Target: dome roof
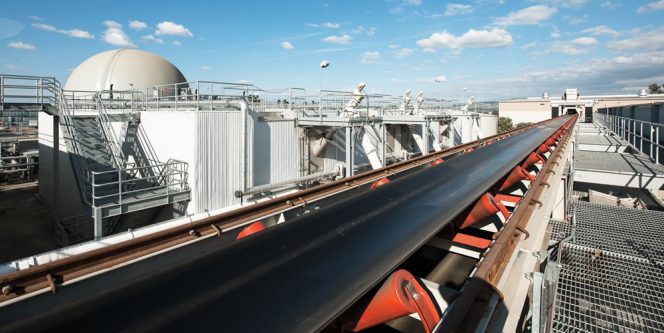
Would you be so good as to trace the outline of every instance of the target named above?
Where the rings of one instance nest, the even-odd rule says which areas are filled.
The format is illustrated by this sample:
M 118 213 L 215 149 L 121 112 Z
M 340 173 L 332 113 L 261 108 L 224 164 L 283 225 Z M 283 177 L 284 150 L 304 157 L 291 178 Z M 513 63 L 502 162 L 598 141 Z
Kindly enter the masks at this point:
M 70 75 L 65 85 L 65 90 L 93 91 L 108 90 L 113 83 L 113 90 L 127 90 L 136 89 L 141 92 L 145 92 L 147 87 L 163 84 L 186 82 L 186 78 L 173 64 L 161 57 L 145 51 L 130 49 L 117 49 L 96 54 L 82 62 Z

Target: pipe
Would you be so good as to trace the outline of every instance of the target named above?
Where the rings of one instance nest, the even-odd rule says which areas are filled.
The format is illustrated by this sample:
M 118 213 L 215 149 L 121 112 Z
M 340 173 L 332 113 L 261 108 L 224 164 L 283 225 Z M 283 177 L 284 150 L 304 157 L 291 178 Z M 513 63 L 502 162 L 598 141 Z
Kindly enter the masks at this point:
M 242 113 L 241 130 L 242 139 L 241 146 L 242 156 L 241 173 L 241 191 L 244 192 L 247 190 L 248 171 L 247 162 L 248 132 L 247 125 L 248 103 L 244 100 L 229 100 L 228 103 L 235 106 L 240 108 L 240 112 Z
M 297 184 L 309 181 L 323 178 L 336 176 L 339 175 L 339 171 L 335 171 L 333 172 L 322 172 L 278 182 L 262 185 L 252 187 L 243 192 L 239 190 L 235 192 L 235 196 L 239 198 L 245 195 L 250 195 L 254 194 L 267 192 L 269 191 L 286 187 L 290 185 Z
M 99 327 L 109 331 L 214 330 L 256 332 L 309 332 L 323 329 L 356 301 L 380 282 L 467 207 L 472 204 L 559 128 L 567 117 L 561 117 L 467 154 L 461 155 L 442 164 L 397 179 L 370 191 L 362 191 L 323 207 L 315 207 L 286 223 L 279 224 L 240 241 L 227 243 L 220 242 L 214 237 L 174 249 L 163 254 L 64 286 L 60 286 L 56 294 L 43 294 L 0 308 L 0 328 L 11 331 L 53 331 L 74 330 L 84 327 Z M 166 264 L 161 256 L 179 259 L 175 264 Z

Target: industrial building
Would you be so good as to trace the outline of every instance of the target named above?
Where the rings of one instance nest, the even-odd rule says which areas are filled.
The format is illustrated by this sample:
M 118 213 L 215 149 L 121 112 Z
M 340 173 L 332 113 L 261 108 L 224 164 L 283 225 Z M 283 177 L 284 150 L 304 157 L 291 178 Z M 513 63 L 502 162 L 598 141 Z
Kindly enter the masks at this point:
M 395 97 L 365 93 L 370 81 L 359 83 L 353 92 L 323 90 L 312 93 L 300 88 L 264 89 L 255 85 L 209 81 L 188 81 L 175 65 L 156 55 L 137 50 L 112 50 L 92 56 L 76 68 L 63 86 L 55 78 L 1 75 L 3 107 L 38 112 L 39 195 L 51 208 L 60 248 L 0 264 L 0 332 L 81 330 L 118 331 L 373 332 L 608 332 L 664 331 L 664 297 L 661 272 L 664 231 L 664 140 L 660 96 L 582 97 L 572 88 L 561 97 L 500 102 L 500 115 L 533 124 L 497 133 L 498 116 L 472 112 L 471 102 L 455 110 L 422 92 Z
M 664 116 L 664 110 L 650 110 L 651 104 L 664 102 L 664 94 L 647 94 L 644 89 L 637 94 L 613 95 L 582 95 L 578 89 L 566 89 L 562 96 L 550 96 L 546 92 L 540 97 L 533 97 L 522 99 L 512 99 L 499 102 L 499 116 L 510 118 L 514 124 L 536 122 L 567 114 L 580 114 L 582 119 L 587 122 L 592 122 L 592 116 L 598 109 L 631 106 L 637 110 L 639 119 L 659 123 Z

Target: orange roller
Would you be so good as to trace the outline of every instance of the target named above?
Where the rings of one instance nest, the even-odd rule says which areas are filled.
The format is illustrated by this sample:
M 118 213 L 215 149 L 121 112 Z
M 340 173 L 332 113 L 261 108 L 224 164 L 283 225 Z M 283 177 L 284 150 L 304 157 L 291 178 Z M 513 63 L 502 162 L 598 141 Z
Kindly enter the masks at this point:
M 440 158 L 437 159 L 431 163 L 431 166 L 434 166 L 439 164 L 444 163 L 444 159 Z
M 251 235 L 266 229 L 266 227 L 264 223 L 260 221 L 258 221 L 251 224 L 246 227 L 237 235 L 236 239 L 240 239 Z
M 353 314 L 355 318 L 344 325 L 344 331 L 356 332 L 379 325 L 394 319 L 399 318 L 417 312 L 427 333 L 432 332 L 436 325 L 441 320 L 441 315 L 436 305 L 427 292 L 416 279 L 415 277 L 406 270 L 400 269 L 391 274 L 365 308 L 361 309 L 361 312 Z
M 524 168 L 527 168 L 532 165 L 538 162 L 539 161 L 543 163 L 545 162 L 543 158 L 538 154 L 534 152 L 533 152 L 528 155 L 528 156 L 524 161 L 521 166 Z
M 526 170 L 520 166 L 516 166 L 508 175 L 505 179 L 501 186 L 500 185 L 499 191 L 502 191 L 511 187 L 523 180 L 528 180 L 533 181 L 534 177 Z
M 388 178 L 386 177 L 384 177 L 375 182 L 370 186 L 370 189 L 374 189 L 378 187 L 382 186 L 390 182 Z
M 545 145 L 550 146 L 555 146 L 557 145 L 556 141 L 556 137 L 555 136 L 551 136 L 550 138 L 545 141 Z
M 464 154 L 467 153 L 474 151 L 474 148 L 472 147 L 470 147 L 466 149 L 463 151 Z
M 471 210 L 463 213 L 456 220 L 458 226 L 461 220 L 459 228 L 463 229 L 474 224 L 483 220 L 499 212 L 500 210 L 495 201 L 494 197 L 490 193 L 485 193 L 475 204 Z
M 544 144 L 542 144 L 537 148 L 536 153 L 541 155 L 547 152 L 552 153 L 552 150 L 546 145 Z

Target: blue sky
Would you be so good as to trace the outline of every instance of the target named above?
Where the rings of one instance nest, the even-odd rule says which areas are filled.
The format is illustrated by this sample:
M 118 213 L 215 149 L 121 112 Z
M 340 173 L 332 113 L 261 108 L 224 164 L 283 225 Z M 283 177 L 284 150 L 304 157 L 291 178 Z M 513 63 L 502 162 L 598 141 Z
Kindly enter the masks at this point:
M 357 82 L 365 81 L 369 92 L 399 94 L 406 90 L 423 90 L 427 96 L 464 99 L 472 93 L 479 101 L 538 95 L 545 91 L 558 96 L 566 87 L 578 87 L 582 93 L 633 93 L 653 82 L 664 83 L 664 0 L 519 0 L 436 1 L 432 0 L 316 1 L 236 1 L 208 3 L 198 1 L 176 2 L 154 1 L 22 1 L 5 2 L 0 17 L 0 73 L 55 76 L 64 82 L 71 70 L 88 57 L 102 51 L 118 48 L 138 48 L 159 54 L 177 65 L 189 80 L 209 80 L 229 82 L 251 82 L 264 89 L 303 87 L 315 93 L 320 85 L 319 62 L 328 59 L 332 64 L 324 72 L 324 86 L 329 89 L 350 90 Z

